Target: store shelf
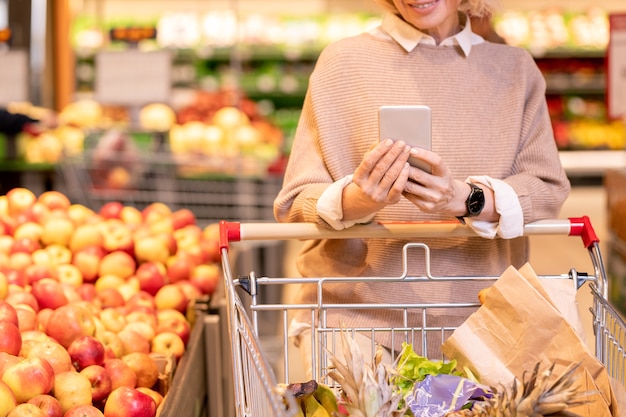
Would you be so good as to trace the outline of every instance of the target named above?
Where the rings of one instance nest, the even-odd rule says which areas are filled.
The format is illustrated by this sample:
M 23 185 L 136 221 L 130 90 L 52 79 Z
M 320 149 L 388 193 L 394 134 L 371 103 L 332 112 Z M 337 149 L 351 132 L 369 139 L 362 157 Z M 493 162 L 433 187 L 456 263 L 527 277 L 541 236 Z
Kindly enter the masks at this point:
M 562 151 L 559 153 L 562 164 L 568 175 L 572 177 L 580 177 L 584 176 L 595 177 L 602 177 L 607 169 L 626 169 L 626 150 L 620 151 L 608 151 L 590 150 L 588 151 Z

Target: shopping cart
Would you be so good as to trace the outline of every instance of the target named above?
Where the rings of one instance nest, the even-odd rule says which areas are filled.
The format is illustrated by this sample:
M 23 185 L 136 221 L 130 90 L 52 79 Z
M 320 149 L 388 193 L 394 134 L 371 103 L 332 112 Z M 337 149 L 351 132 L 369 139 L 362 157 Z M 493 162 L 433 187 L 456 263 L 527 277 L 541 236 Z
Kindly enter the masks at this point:
M 286 224 L 244 223 L 221 221 L 220 239 L 232 353 L 234 398 L 237 416 L 291 416 L 295 408 L 285 407 L 285 396 L 276 390 L 277 381 L 289 383 L 289 358 L 293 349 L 288 342 L 289 321 L 295 311 L 305 311 L 313 317 L 319 317 L 312 329 L 312 377 L 319 381 L 325 381 L 329 361 L 328 350 L 339 344 L 341 331 L 365 334 L 373 340 L 377 335 L 386 334 L 396 341 L 401 340 L 416 346 L 424 346 L 426 334 L 438 334 L 442 342 L 456 329 L 452 327 L 414 326 L 394 327 L 346 328 L 340 329 L 327 326 L 327 316 L 337 309 L 400 309 L 404 312 L 414 311 L 427 318 L 432 308 L 479 308 L 477 300 L 444 305 L 408 304 L 333 304 L 324 301 L 321 290 L 323 286 L 342 281 L 375 281 L 398 279 L 409 281 L 447 279 L 430 274 L 430 254 L 428 246 L 418 243 L 406 244 L 403 250 L 404 275 L 396 278 L 336 277 L 304 278 L 259 277 L 253 272 L 236 278 L 232 272 L 229 257 L 229 243 L 252 240 L 285 240 L 369 238 L 376 237 L 410 240 L 429 237 L 457 237 L 476 236 L 471 229 L 456 222 L 399 223 L 361 225 L 339 231 L 326 230 L 309 223 Z M 608 302 L 607 276 L 600 251 L 599 242 L 588 217 L 538 221 L 525 226 L 524 235 L 549 235 L 580 236 L 591 258 L 593 274 L 580 273 L 574 269 L 563 275 L 540 275 L 542 279 L 569 279 L 578 290 L 588 281 L 593 297 L 592 311 L 596 356 L 606 367 L 610 375 L 623 385 L 626 360 L 624 349 L 626 342 L 626 324 Z M 263 300 L 263 290 L 268 286 L 286 287 L 291 285 L 316 285 L 318 289 L 318 301 L 312 304 L 268 303 Z M 407 252 L 412 246 L 424 250 L 426 269 L 424 276 L 407 276 Z M 277 340 L 271 341 L 261 327 L 277 322 Z M 469 276 L 449 278 L 459 280 L 494 280 L 498 277 Z M 271 351 L 278 346 L 281 351 L 273 357 Z M 281 379 L 275 378 L 282 371 Z

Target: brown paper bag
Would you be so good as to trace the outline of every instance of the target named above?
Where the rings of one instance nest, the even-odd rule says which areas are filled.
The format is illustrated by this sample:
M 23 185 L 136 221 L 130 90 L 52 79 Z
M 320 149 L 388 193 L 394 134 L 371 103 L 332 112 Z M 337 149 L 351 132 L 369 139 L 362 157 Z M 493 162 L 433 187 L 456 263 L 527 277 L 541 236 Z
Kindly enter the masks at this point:
M 612 388 L 605 367 L 588 351 L 587 346 L 557 308 L 537 279 L 526 269 L 524 275 L 511 266 L 496 282 L 488 293 L 484 304 L 462 324 L 441 347 L 445 355 L 458 361 L 458 366 L 467 366 L 479 375 L 481 382 L 496 387 L 501 385 L 510 386 L 514 378 L 522 380 L 525 372 L 530 373 L 538 361 L 547 367 L 556 362 L 561 369 L 572 363 L 582 363 L 578 371 L 580 376 L 577 382 L 598 393 L 587 398 L 593 402 L 577 411 L 581 416 L 598 417 L 619 416 Z

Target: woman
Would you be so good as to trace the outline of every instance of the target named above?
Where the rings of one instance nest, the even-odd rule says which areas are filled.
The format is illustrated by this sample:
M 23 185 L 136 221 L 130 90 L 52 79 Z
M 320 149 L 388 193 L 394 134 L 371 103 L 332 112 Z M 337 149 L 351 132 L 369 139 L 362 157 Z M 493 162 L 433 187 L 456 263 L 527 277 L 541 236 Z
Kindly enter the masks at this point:
M 486 41 L 472 31 L 469 15 L 480 17 L 493 13 L 492 0 L 377 0 L 388 12 L 377 29 L 330 44 L 321 54 L 311 77 L 282 188 L 274 203 L 275 218 L 281 222 L 313 222 L 323 227 L 341 229 L 368 222 L 442 220 L 462 219 L 482 237 L 434 239 L 424 239 L 431 249 L 431 273 L 436 276 L 499 276 L 510 264 L 518 268 L 528 261 L 528 239 L 522 236 L 524 223 L 557 216 L 571 188 L 556 149 L 545 99 L 545 81 L 529 53 L 519 48 Z M 314 240 L 305 243 L 296 262 L 303 277 L 334 276 L 400 276 L 402 272 L 401 249 L 405 242 L 382 239 Z M 472 299 L 483 285 L 478 282 L 430 282 L 411 285 L 404 283 L 349 283 L 328 288 L 324 295 L 325 302 L 447 302 Z M 427 104 L 432 110 L 432 152 L 378 137 L 377 116 L 380 105 Z M 398 325 L 399 315 L 377 311 L 337 311 L 330 326 Z M 431 313 L 426 326 L 460 325 L 469 312 L 444 309 Z M 422 256 L 410 256 L 409 275 L 424 275 L 424 260 Z M 409 154 L 433 166 L 430 174 L 410 166 L 407 162 Z M 303 286 L 298 296 L 301 301 L 316 302 L 316 289 Z M 428 351 L 415 351 L 433 358 L 442 338 L 441 333 L 429 341 Z M 294 335 L 304 336 L 311 313 L 299 317 Z M 383 336 L 376 340 L 390 347 L 390 339 Z M 421 323 L 421 318 L 413 317 L 410 324 Z

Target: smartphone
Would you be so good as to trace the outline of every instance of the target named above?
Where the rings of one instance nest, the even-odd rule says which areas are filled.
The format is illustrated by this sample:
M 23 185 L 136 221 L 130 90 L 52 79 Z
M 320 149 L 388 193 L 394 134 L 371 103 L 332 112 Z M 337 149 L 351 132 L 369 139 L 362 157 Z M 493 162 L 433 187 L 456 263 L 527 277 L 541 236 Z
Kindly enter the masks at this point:
M 413 147 L 418 147 L 431 150 L 431 110 L 428 106 L 422 105 L 390 105 L 388 106 L 381 106 L 379 110 L 379 138 L 380 140 L 389 138 L 393 140 L 402 140 L 409 145 Z M 420 160 L 410 157 L 408 162 L 412 165 L 430 173 L 431 169 L 430 165 Z

